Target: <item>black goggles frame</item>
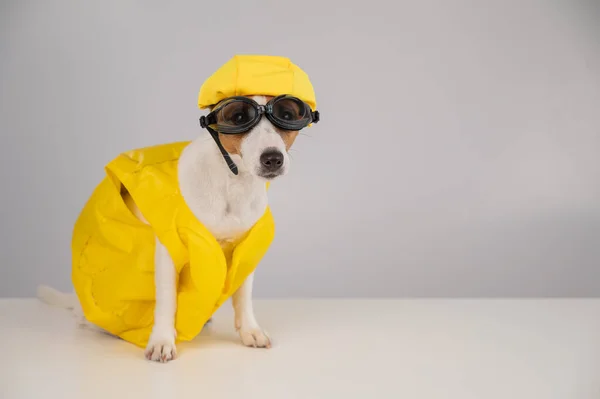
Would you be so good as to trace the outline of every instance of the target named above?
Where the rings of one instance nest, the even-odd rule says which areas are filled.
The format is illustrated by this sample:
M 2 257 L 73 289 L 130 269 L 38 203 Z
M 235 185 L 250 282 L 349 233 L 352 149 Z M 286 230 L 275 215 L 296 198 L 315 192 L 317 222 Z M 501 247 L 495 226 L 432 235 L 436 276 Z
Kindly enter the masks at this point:
M 200 124 L 202 128 L 212 128 L 222 134 L 240 134 L 248 131 L 257 125 L 264 114 L 273 125 L 285 130 L 300 130 L 312 123 L 317 123 L 320 117 L 318 111 L 312 111 L 309 105 L 295 97 L 287 95 L 281 95 L 272 99 L 265 105 L 260 105 L 251 98 L 240 96 L 234 96 L 226 99 L 211 112 L 207 115 L 200 118 Z M 215 129 L 217 122 L 217 114 L 226 106 L 233 101 L 245 102 L 254 108 L 256 112 L 254 119 L 245 124 L 240 126 L 220 126 Z M 288 121 L 277 118 L 273 114 L 273 110 L 274 104 L 286 98 L 302 103 L 308 112 L 308 118 L 297 121 Z
M 295 97 L 283 94 L 272 99 L 265 105 L 260 105 L 251 98 L 240 96 L 234 96 L 223 100 L 217 105 L 215 109 L 205 116 L 201 116 L 199 120 L 201 127 L 207 129 L 216 143 L 226 162 L 231 171 L 236 175 L 238 174 L 238 169 L 228 153 L 222 145 L 219 139 L 219 133 L 224 134 L 241 134 L 250 130 L 258 124 L 264 115 L 274 125 L 285 130 L 301 130 L 310 124 L 319 122 L 320 118 L 319 111 L 312 111 L 309 105 Z M 241 101 L 250 104 L 256 111 L 256 115 L 252 121 L 240 126 L 216 126 L 217 120 L 216 116 L 221 109 L 232 101 Z M 273 115 L 273 106 L 277 101 L 288 98 L 302 103 L 308 112 L 308 118 L 297 121 L 286 121 L 278 118 Z

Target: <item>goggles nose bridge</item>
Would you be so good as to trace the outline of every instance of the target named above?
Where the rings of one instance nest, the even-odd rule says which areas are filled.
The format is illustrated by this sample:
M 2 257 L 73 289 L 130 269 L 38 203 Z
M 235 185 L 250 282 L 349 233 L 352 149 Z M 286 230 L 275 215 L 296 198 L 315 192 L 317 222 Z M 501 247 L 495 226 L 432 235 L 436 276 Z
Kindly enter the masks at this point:
M 259 105 L 257 106 L 257 110 L 258 116 L 261 116 L 266 113 L 271 113 L 272 111 L 272 105 L 270 104 L 266 104 L 268 105 Z

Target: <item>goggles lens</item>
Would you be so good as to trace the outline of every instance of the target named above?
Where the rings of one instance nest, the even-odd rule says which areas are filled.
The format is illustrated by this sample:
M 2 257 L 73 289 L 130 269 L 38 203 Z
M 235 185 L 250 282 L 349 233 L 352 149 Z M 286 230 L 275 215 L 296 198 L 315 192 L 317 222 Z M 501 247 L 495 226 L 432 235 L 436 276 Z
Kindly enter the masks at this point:
M 258 115 L 258 111 L 256 107 L 249 102 L 241 100 L 228 100 L 216 110 L 215 114 L 216 123 L 218 127 L 235 128 L 242 128 L 248 125 L 252 125 Z
M 309 121 L 310 115 L 307 114 L 306 109 L 307 108 L 301 100 L 291 97 L 283 97 L 273 102 L 271 114 L 274 119 L 287 123 L 292 122 Z

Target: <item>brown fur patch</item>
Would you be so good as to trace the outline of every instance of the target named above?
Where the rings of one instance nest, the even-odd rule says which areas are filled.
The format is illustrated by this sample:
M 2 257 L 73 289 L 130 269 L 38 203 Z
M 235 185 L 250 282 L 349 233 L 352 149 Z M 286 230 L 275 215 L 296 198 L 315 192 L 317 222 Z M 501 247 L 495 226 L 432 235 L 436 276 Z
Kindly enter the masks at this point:
M 281 137 L 284 142 L 286 149 L 286 151 L 289 151 L 299 133 L 298 131 L 292 131 L 284 130 L 277 128 L 275 128 L 278 133 Z
M 219 134 L 219 139 L 222 145 L 229 154 L 239 155 L 241 151 L 241 144 L 242 140 L 246 137 L 247 133 L 237 134 Z

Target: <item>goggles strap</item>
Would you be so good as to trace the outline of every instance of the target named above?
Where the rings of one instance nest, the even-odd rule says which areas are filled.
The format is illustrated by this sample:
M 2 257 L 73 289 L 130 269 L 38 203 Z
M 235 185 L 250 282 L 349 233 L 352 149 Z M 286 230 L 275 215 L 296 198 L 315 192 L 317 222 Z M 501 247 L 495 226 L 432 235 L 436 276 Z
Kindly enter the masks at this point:
M 207 129 L 217 145 L 227 165 L 231 171 L 234 175 L 238 175 L 238 170 L 237 166 L 233 161 L 230 156 L 224 148 L 221 143 L 219 139 L 218 132 L 217 132 L 208 126 L 206 126 Z

